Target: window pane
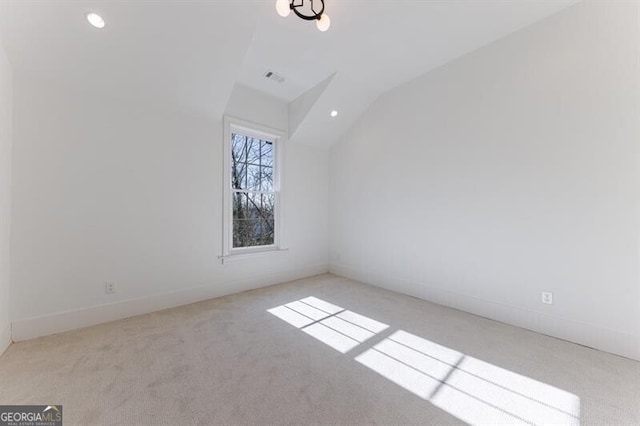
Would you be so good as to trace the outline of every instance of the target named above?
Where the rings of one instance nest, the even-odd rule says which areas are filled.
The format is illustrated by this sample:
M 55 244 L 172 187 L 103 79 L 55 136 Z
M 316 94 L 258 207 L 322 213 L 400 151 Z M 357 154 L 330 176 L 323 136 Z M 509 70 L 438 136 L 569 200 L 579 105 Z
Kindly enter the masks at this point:
M 275 195 L 273 194 L 261 194 L 261 200 L 263 208 L 264 213 L 266 218 L 273 218 L 274 214 L 275 206 Z
M 261 140 L 253 138 L 247 138 L 247 162 L 251 164 L 259 165 L 261 156 L 260 154 Z
M 262 219 L 264 220 L 264 231 L 265 235 L 273 241 L 274 237 L 275 221 L 274 219 L 275 215 L 275 194 L 261 194 L 263 211 Z
M 239 162 L 246 162 L 246 137 L 239 134 L 233 133 L 232 136 L 232 160 Z
M 248 247 L 257 246 L 254 236 L 258 231 L 257 229 L 259 226 L 255 220 L 247 219 L 238 220 L 234 221 L 234 248 Z
M 247 180 L 246 187 L 242 188 L 255 191 L 260 191 L 261 177 L 261 168 L 262 167 L 250 164 L 247 167 Z
M 269 245 L 274 244 L 274 196 L 271 194 L 257 194 L 240 192 L 242 193 L 234 193 L 233 216 L 233 247 L 247 247 Z
M 274 192 L 273 179 L 273 167 L 266 167 L 262 166 L 260 170 L 261 178 L 261 185 L 260 190 L 266 192 Z
M 247 196 L 248 203 L 247 204 L 247 217 L 251 219 L 259 219 L 261 216 L 261 198 L 260 200 L 261 194 L 249 193 Z
M 233 189 L 242 189 L 246 188 L 247 184 L 247 170 L 246 163 L 234 162 L 232 164 L 232 174 L 231 179 Z
M 262 141 L 261 150 L 261 165 L 266 166 L 273 166 L 273 143 L 268 141 Z
M 242 220 L 247 218 L 247 194 L 238 192 L 233 194 L 233 220 L 238 219 Z
M 256 220 L 251 217 L 251 212 L 248 194 L 244 193 L 234 193 L 234 200 L 233 223 L 233 243 L 234 247 L 245 247 L 254 245 L 253 243 L 255 232 L 255 226 Z

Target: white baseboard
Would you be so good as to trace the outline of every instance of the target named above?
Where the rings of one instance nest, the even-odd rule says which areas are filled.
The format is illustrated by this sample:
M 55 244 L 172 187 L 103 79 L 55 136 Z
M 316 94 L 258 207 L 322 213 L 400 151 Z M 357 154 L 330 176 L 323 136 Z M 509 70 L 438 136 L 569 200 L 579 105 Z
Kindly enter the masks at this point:
M 331 273 L 396 292 L 402 293 L 441 305 L 457 309 L 477 315 L 551 336 L 621 356 L 640 361 L 640 337 L 610 329 L 528 309 L 511 306 L 423 284 L 408 281 L 397 278 L 383 278 L 369 271 L 359 270 L 348 266 L 331 264 L 329 269 Z
M 203 286 L 140 298 L 133 299 L 41 316 L 13 321 L 11 327 L 11 339 L 16 342 L 104 323 L 210 299 L 249 290 L 321 274 L 328 272 L 328 264 L 312 266 L 293 270 L 281 271 L 240 280 Z
M 6 349 L 10 346 L 11 342 L 11 325 L 12 324 L 8 323 L 0 328 L 0 355 L 2 355 Z

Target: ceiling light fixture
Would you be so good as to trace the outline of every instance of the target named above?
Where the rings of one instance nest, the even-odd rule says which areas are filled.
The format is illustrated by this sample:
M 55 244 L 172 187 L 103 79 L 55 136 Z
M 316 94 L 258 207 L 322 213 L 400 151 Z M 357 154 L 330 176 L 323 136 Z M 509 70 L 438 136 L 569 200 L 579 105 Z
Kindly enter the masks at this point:
M 324 32 L 329 29 L 331 22 L 329 16 L 324 12 L 325 8 L 324 0 L 315 0 L 315 6 L 314 4 L 314 0 L 276 0 L 276 10 L 279 15 L 283 17 L 288 17 L 292 10 L 299 18 L 306 20 L 316 20 L 316 25 L 319 30 Z
M 95 13 L 91 12 L 86 14 L 86 17 L 89 23 L 93 26 L 97 28 L 101 29 L 105 27 L 105 22 L 103 18 L 99 15 Z
M 330 116 L 335 118 L 338 115 L 338 111 L 334 110 L 332 112 L 331 110 Z

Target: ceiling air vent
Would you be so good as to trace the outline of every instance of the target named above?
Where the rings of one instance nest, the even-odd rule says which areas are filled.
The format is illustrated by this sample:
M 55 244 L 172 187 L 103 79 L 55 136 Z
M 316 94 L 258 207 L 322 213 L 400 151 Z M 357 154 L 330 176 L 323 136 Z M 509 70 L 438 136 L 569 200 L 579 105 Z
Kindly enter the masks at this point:
M 267 71 L 264 75 L 264 77 L 274 82 L 279 83 L 283 83 L 286 79 L 281 75 L 275 72 L 271 71 Z

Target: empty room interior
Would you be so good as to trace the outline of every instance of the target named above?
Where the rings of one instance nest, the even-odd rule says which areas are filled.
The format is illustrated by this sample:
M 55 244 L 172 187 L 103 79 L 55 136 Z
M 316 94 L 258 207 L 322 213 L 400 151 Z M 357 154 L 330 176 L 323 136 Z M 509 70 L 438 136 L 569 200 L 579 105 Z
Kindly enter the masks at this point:
M 0 0 L 0 425 L 480 425 L 640 425 L 640 1 L 625 0 Z

